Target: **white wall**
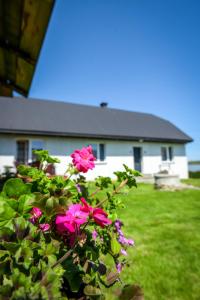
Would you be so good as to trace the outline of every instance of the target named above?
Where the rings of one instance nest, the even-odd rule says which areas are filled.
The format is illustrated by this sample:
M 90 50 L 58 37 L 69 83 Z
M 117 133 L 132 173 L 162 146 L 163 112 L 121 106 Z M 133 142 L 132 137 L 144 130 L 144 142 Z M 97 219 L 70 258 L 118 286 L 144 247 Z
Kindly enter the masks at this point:
M 4 166 L 14 166 L 14 162 L 16 154 L 16 148 L 14 140 L 12 137 L 4 135 L 0 135 L 0 174 L 4 172 Z
M 67 165 L 71 160 L 70 155 L 73 151 L 89 144 L 101 143 L 105 143 L 106 159 L 104 162 L 97 161 L 95 169 L 86 173 L 89 180 L 99 175 L 106 176 L 112 176 L 113 172 L 122 169 L 123 163 L 127 164 L 130 168 L 134 168 L 133 149 L 134 146 L 142 147 L 142 172 L 145 174 L 152 174 L 156 173 L 163 168 L 163 164 L 161 160 L 161 146 L 173 146 L 174 158 L 170 166 L 170 173 L 177 174 L 182 178 L 188 178 L 188 171 L 187 158 L 185 152 L 185 146 L 180 144 L 150 143 L 145 143 L 121 141 L 92 140 L 90 139 L 80 139 L 57 137 L 32 137 L 16 135 L 1 135 L 0 137 L 0 172 L 3 173 L 3 167 L 6 165 L 12 166 L 14 161 L 16 158 L 16 141 L 22 139 L 28 139 L 30 144 L 29 151 L 29 161 L 31 161 L 31 142 L 35 140 L 39 140 L 43 141 L 44 147 L 45 149 L 49 150 L 50 154 L 60 159 L 61 160 L 61 164 L 56 165 L 56 174 L 62 174 L 66 171 Z M 168 161 L 165 165 L 169 166 Z
M 153 174 L 165 169 L 169 171 L 172 174 L 177 174 L 182 178 L 188 178 L 188 164 L 187 157 L 185 151 L 185 145 L 180 144 L 158 143 L 144 143 L 143 146 L 143 173 L 146 174 Z M 163 162 L 161 158 L 161 147 L 165 146 L 163 147 L 169 147 L 171 146 L 173 150 L 173 159 L 174 160 L 170 161 Z

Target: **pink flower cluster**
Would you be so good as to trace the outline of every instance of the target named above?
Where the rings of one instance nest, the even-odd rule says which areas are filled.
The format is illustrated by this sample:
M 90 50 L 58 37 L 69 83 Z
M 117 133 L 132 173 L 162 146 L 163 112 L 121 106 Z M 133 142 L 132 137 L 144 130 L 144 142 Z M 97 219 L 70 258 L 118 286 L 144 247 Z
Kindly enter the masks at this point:
M 73 164 L 79 172 L 81 172 L 85 173 L 90 169 L 92 170 L 95 166 L 94 162 L 96 159 L 93 154 L 91 145 L 87 147 L 84 147 L 80 150 L 75 150 L 71 155 L 71 156 L 73 160 L 72 161 Z
M 88 204 L 84 198 L 81 198 L 81 203 L 82 201 L 83 205 L 79 204 L 72 204 L 69 208 L 65 213 L 61 215 L 57 215 L 55 222 L 57 231 L 61 234 L 69 232 L 70 233 L 74 233 L 78 231 L 79 231 L 80 226 L 88 221 L 88 217 L 93 218 L 94 222 L 102 227 L 104 227 L 111 224 L 113 222 L 107 218 L 107 213 L 102 209 L 98 208 L 94 208 L 88 205 Z
M 33 207 L 30 213 L 31 213 L 32 216 L 31 217 L 29 220 L 32 224 L 36 224 L 41 216 L 42 216 L 42 212 L 39 208 L 35 207 Z M 44 224 L 39 224 L 39 228 L 44 232 L 49 230 L 50 229 L 50 225 L 47 223 L 42 223 Z
M 69 209 L 62 215 L 57 215 L 55 222 L 56 224 L 57 231 L 62 234 L 66 232 L 74 233 L 80 226 L 81 225 L 87 222 L 88 214 L 84 212 L 81 210 L 82 206 L 81 204 L 74 204 L 69 207 Z
M 95 223 L 99 225 L 103 228 L 106 226 L 111 224 L 113 222 L 106 217 L 108 216 L 107 214 L 103 209 L 99 208 L 94 208 L 91 206 L 89 206 L 85 199 L 83 197 L 80 199 L 83 204 L 82 212 L 83 211 L 87 213 L 94 219 Z

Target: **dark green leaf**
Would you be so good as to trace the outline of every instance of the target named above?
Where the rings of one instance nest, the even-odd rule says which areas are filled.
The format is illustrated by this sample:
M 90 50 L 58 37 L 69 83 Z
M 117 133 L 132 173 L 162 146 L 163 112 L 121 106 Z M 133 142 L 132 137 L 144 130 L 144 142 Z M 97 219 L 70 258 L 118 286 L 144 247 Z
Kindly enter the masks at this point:
M 3 190 L 4 193 L 9 197 L 11 197 L 18 198 L 20 195 L 27 194 L 31 193 L 31 185 L 27 184 L 24 183 L 22 179 L 18 178 L 10 178 L 12 179 L 8 179 L 4 185 Z

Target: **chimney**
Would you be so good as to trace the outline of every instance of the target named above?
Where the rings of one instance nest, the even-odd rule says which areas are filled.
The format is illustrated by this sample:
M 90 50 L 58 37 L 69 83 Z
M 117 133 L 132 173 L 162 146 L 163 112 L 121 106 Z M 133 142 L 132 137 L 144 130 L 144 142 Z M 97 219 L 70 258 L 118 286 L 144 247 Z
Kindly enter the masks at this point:
M 100 107 L 104 108 L 108 106 L 108 103 L 106 102 L 101 102 L 100 105 Z

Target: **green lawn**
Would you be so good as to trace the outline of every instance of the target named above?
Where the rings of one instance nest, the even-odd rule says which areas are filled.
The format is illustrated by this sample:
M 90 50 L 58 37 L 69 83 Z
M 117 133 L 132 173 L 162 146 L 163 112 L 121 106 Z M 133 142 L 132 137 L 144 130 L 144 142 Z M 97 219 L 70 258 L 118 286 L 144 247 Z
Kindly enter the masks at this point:
M 183 180 L 182 181 L 183 183 L 195 186 L 200 187 L 200 178 L 191 178 Z
M 200 191 L 196 190 L 187 190 L 174 192 L 158 191 L 154 191 L 153 186 L 144 184 L 133 190 L 129 194 L 120 196 L 123 198 L 127 208 L 119 211 L 120 218 L 124 221 L 127 236 L 135 239 L 136 246 L 129 250 L 129 255 L 130 267 L 125 269 L 122 273 L 123 281 L 127 283 L 136 283 L 142 286 L 144 291 L 145 300 L 195 300 L 200 299 Z M 107 295 L 107 300 L 115 299 L 114 293 L 116 286 Z

